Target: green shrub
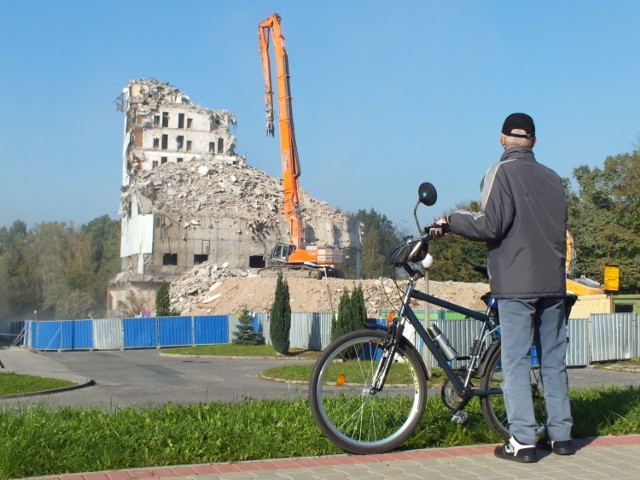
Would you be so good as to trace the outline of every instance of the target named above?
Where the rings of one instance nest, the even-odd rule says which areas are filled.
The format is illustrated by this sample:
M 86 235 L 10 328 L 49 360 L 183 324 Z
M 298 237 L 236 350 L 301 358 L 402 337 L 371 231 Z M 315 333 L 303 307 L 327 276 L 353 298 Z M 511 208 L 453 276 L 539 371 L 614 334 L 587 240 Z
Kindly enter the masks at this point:
M 170 304 L 170 294 L 169 285 L 167 282 L 163 282 L 160 287 L 157 293 L 156 300 L 156 316 L 174 316 L 180 313 L 171 309 Z
M 338 310 L 338 317 L 333 317 L 332 321 L 331 336 L 331 341 L 347 333 L 361 329 L 365 326 L 367 315 L 362 287 L 360 285 L 354 289 L 351 295 L 347 289 L 343 290 L 340 300 Z
M 265 341 L 264 337 L 258 332 L 255 331 L 252 324 L 253 318 L 246 309 L 237 315 L 239 322 L 236 329 L 232 343 L 240 345 L 263 345 Z
M 288 352 L 290 344 L 289 335 L 290 337 L 291 319 L 290 298 L 288 284 L 280 272 L 278 275 L 274 301 L 271 308 L 270 315 L 270 331 L 271 343 L 277 352 L 286 355 Z

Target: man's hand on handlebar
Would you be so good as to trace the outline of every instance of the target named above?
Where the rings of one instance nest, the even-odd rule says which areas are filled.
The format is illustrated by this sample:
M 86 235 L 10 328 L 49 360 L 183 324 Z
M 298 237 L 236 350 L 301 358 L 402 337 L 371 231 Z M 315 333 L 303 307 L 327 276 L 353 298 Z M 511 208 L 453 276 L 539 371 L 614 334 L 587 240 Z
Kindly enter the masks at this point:
M 433 223 L 429 229 L 429 233 L 433 239 L 437 239 L 441 238 L 445 235 L 451 230 L 447 217 L 442 217 L 441 219 Z

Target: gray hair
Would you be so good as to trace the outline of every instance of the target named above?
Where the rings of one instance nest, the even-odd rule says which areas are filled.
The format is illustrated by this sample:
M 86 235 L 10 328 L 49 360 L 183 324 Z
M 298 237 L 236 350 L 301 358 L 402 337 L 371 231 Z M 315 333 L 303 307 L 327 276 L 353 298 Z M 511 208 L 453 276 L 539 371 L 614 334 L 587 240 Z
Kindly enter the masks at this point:
M 507 149 L 520 146 L 529 147 L 533 147 L 535 141 L 535 137 L 528 138 L 522 137 L 516 137 L 505 135 L 504 138 L 505 144 L 505 148 Z M 522 134 L 526 134 L 525 130 L 515 129 L 511 133 Z

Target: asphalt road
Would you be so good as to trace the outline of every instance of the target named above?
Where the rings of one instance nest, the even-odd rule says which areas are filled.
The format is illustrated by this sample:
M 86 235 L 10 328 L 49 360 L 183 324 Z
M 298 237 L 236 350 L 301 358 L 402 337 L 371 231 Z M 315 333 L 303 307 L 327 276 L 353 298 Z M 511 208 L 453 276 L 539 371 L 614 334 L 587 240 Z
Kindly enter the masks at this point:
M 45 402 L 59 407 L 68 406 L 100 406 L 107 409 L 132 405 L 143 406 L 164 404 L 170 402 L 177 404 L 209 402 L 217 400 L 225 402 L 240 401 L 247 398 L 264 399 L 293 399 L 307 396 L 307 384 L 279 383 L 258 378 L 259 373 L 265 369 L 301 360 L 207 358 L 185 357 L 164 354 L 154 349 L 144 350 L 51 352 L 39 353 L 40 361 L 94 380 L 96 385 L 66 392 L 13 399 L 2 399 L 0 404 L 18 406 Z M 623 373 L 591 368 L 571 368 L 569 372 L 571 388 L 599 387 L 605 385 L 639 385 L 640 375 L 632 373 Z
M 108 408 L 133 405 L 142 406 L 171 402 L 176 404 L 208 402 L 218 400 L 226 402 L 239 401 L 247 398 L 266 399 L 289 399 L 307 395 L 307 386 L 303 384 L 290 384 L 263 380 L 257 376 L 262 370 L 291 361 L 274 359 L 237 359 L 184 357 L 160 353 L 156 350 L 127 350 L 123 351 L 85 351 L 40 353 L 45 361 L 49 360 L 67 370 L 94 380 L 96 385 L 71 391 L 18 399 L 2 400 L 6 404 L 29 404 L 46 402 L 59 406 L 100 406 Z

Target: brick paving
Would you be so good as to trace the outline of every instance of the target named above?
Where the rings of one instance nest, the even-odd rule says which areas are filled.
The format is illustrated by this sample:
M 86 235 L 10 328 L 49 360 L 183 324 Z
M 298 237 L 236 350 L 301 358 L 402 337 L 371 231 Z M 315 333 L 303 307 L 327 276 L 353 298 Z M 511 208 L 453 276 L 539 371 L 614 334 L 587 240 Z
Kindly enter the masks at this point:
M 498 459 L 493 456 L 494 445 L 486 445 L 393 452 L 386 454 L 358 456 L 343 455 L 309 458 L 297 458 L 273 460 L 147 468 L 40 477 L 37 480 L 127 480 L 132 479 L 197 480 L 368 480 L 403 479 L 456 480 L 485 479 L 571 479 L 625 479 L 640 478 L 640 435 L 602 437 L 575 440 L 576 454 L 571 456 L 559 456 L 539 451 L 539 461 L 535 464 L 519 464 Z

